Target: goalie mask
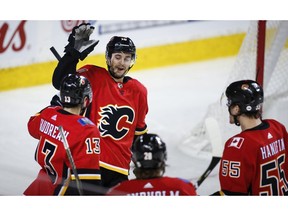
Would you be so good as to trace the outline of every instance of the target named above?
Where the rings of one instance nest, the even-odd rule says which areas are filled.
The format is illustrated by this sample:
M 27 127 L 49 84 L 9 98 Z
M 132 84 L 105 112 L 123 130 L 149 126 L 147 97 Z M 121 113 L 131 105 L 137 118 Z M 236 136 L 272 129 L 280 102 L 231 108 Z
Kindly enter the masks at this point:
M 137 137 L 132 147 L 133 157 L 132 155 L 132 160 L 137 168 L 150 169 L 155 169 L 165 167 L 165 161 L 167 160 L 167 156 L 166 145 L 157 134 L 145 134 L 138 137 Z
M 86 108 L 92 101 L 92 92 L 91 88 L 90 83 L 86 77 L 73 74 L 69 74 L 63 78 L 60 88 L 60 98 L 61 102 L 63 105 L 63 107 L 74 107 L 80 104 L 82 108 Z M 84 104 L 84 98 L 87 97 L 89 102 L 86 104 Z
M 262 87 L 255 81 L 251 80 L 240 80 L 242 81 L 237 81 L 230 84 L 227 88 L 225 93 L 228 101 L 227 102 L 227 106 L 229 107 L 232 105 L 238 105 L 240 108 L 241 113 L 246 113 L 258 111 L 261 109 L 262 104 L 264 100 L 264 95 Z
M 130 66 L 128 70 L 129 71 L 135 63 L 136 59 L 136 48 L 132 40 L 128 37 L 115 36 L 111 38 L 106 47 L 105 57 L 108 68 L 109 70 L 112 53 L 120 52 L 125 53 L 129 53 L 132 55 L 131 58 L 131 62 Z

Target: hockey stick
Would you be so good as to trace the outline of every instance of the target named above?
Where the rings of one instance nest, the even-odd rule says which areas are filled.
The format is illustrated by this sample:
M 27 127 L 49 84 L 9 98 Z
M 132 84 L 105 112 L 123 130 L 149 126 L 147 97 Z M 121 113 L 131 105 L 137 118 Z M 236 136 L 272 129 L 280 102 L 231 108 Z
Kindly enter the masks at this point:
M 75 163 L 72 155 L 70 150 L 68 142 L 64 134 L 64 131 L 62 126 L 59 126 L 60 135 L 61 135 L 63 143 L 65 149 L 69 160 L 75 177 L 78 191 L 80 195 L 83 195 L 83 191 L 81 182 L 78 175 Z
M 211 117 L 209 117 L 205 119 L 205 123 L 206 131 L 208 135 L 210 142 L 212 146 L 212 159 L 208 167 L 205 171 L 198 179 L 195 186 L 197 189 L 209 175 L 217 165 L 221 159 L 222 155 L 222 150 L 223 152 L 222 145 L 222 139 L 220 129 L 218 123 L 215 118 Z
M 59 62 L 60 58 L 61 60 L 61 57 L 57 51 L 54 47 L 53 45 L 50 49 L 50 50 Z

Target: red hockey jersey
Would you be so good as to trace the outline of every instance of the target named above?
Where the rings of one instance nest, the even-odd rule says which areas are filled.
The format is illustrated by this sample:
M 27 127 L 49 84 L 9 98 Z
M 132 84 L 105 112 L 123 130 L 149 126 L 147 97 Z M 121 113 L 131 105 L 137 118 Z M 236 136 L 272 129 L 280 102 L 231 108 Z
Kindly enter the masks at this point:
M 23 195 L 73 195 L 78 192 L 76 185 L 75 177 L 71 168 L 72 167 L 63 144 L 61 136 L 58 128 L 61 124 L 63 127 L 65 136 L 68 142 L 72 156 L 74 160 L 78 175 L 80 180 L 89 184 L 100 185 L 101 177 L 99 164 L 100 156 L 100 135 L 95 125 L 88 118 L 66 112 L 60 107 L 48 107 L 29 119 L 28 126 L 28 130 L 31 136 L 39 140 L 39 142 L 35 154 L 35 159 L 41 167 L 41 169 L 37 177 L 25 191 Z M 90 188 L 92 191 L 86 191 L 88 193 L 95 194 L 96 189 Z M 84 184 L 83 189 L 85 195 L 85 190 L 87 189 Z
M 193 196 L 197 195 L 195 188 L 193 184 L 187 180 L 182 179 L 178 178 L 166 177 L 159 177 L 161 178 L 143 179 L 135 179 L 129 180 L 122 182 L 110 189 L 107 193 L 107 195 L 118 195 L 139 196 L 189 196 L 187 195 Z
M 106 69 L 93 65 L 86 65 L 78 70 L 78 73 L 88 78 L 91 84 L 93 93 L 93 100 L 90 111 L 87 115 L 97 126 L 103 139 L 105 144 L 101 145 L 101 151 L 100 166 L 123 174 L 128 175 L 129 168 L 131 157 L 131 147 L 133 142 L 134 136 L 144 134 L 148 130 L 145 121 L 145 117 L 148 111 L 147 96 L 147 89 L 138 81 L 129 77 L 125 77 L 124 83 L 118 83 L 113 80 Z
M 250 195 L 288 195 L 288 136 L 285 127 L 280 123 L 274 120 L 263 120 L 263 123 L 259 126 L 249 130 L 244 131 L 239 134 L 232 137 L 226 143 L 221 162 L 219 173 L 220 182 L 222 191 L 225 191 Z

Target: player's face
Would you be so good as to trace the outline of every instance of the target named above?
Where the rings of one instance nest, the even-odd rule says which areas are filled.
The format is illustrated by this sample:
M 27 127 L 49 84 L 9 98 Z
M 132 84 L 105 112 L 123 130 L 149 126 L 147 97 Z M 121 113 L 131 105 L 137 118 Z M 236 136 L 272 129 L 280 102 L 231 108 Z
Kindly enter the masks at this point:
M 127 73 L 132 61 L 132 54 L 125 53 L 119 52 L 121 53 L 113 53 L 111 57 L 110 68 L 110 74 L 116 79 L 117 79 L 121 80 L 126 74 Z

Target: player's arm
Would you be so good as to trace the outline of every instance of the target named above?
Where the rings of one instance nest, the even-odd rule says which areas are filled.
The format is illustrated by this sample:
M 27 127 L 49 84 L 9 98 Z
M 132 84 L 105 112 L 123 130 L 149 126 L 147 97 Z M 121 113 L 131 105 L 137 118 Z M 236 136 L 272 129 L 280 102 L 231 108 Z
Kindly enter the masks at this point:
M 148 112 L 148 106 L 147 93 L 147 89 L 141 83 L 137 82 L 135 83 L 137 83 L 139 92 L 140 92 L 138 101 L 138 111 L 137 116 L 138 114 L 138 120 L 136 126 L 134 140 L 138 137 L 136 136 L 142 135 L 148 132 L 148 128 L 146 122 L 146 116 Z
M 41 113 L 47 108 L 42 109 L 39 113 L 38 111 L 35 115 L 31 116 L 30 117 L 27 124 L 28 131 L 30 135 L 36 139 L 39 139 L 40 137 L 39 132 L 39 128 L 41 116 Z
M 80 25 L 74 27 L 68 39 L 69 43 L 65 46 L 64 55 L 59 61 L 57 66 L 54 71 L 52 78 L 52 83 L 55 88 L 59 90 L 61 81 L 63 77 L 69 73 L 75 73 L 77 64 L 79 60 L 83 60 L 87 57 L 89 53 L 93 51 L 95 46 L 99 43 L 99 40 L 89 40 L 90 35 L 93 33 L 94 27 L 87 23 L 83 23 Z
M 91 127 L 88 125 L 84 125 L 85 129 L 82 133 L 82 137 L 80 143 L 74 146 L 71 146 L 71 150 L 74 158 L 77 172 L 82 185 L 83 195 L 101 195 L 105 194 L 107 190 L 101 186 L 101 175 L 99 163 L 100 159 L 100 154 L 101 150 L 100 148 L 101 142 L 99 133 L 96 127 Z M 72 177 L 71 188 L 73 188 L 76 195 L 78 192 L 77 190 L 76 179 Z M 87 122 L 84 124 L 91 124 L 93 123 Z
M 39 125 L 38 115 L 39 117 L 40 113 L 38 113 L 33 116 L 31 116 L 27 124 L 28 131 L 30 135 L 36 139 L 39 139 L 40 137 L 38 132 L 39 128 L 38 123 Z
M 79 60 L 71 55 L 71 54 L 66 52 L 64 56 L 60 59 L 54 71 L 52 78 L 52 83 L 54 87 L 58 90 L 60 90 L 60 87 L 61 81 L 64 77 L 66 75 L 69 73 L 76 73 L 76 67 Z

